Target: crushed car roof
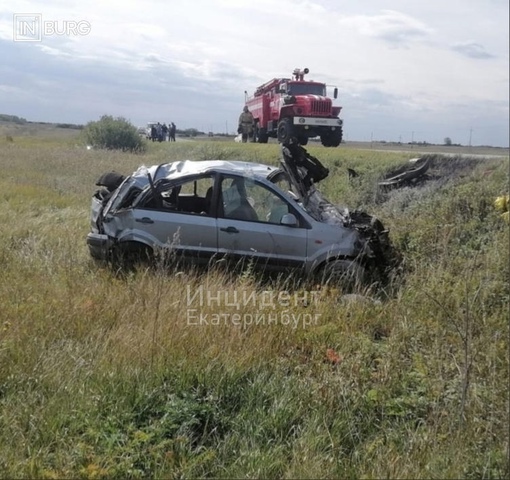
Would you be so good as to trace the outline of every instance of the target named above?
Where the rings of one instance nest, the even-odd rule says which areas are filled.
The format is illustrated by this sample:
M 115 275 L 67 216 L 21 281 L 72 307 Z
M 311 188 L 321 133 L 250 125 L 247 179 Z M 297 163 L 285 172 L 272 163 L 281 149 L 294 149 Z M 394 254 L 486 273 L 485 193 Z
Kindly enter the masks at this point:
M 209 160 L 200 161 L 185 160 L 165 164 L 150 166 L 152 167 L 141 166 L 132 174 L 132 178 L 136 179 L 145 180 L 149 172 L 154 181 L 162 178 L 166 178 L 170 179 L 188 175 L 204 173 L 211 170 L 242 174 L 245 176 L 251 176 L 266 179 L 272 173 L 280 168 L 258 163 L 239 161 Z

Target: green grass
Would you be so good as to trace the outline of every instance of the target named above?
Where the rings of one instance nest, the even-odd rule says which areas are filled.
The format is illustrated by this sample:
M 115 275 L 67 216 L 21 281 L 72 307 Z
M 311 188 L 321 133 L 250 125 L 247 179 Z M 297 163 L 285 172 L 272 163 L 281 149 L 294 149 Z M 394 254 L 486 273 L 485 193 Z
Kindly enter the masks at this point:
M 91 262 L 84 240 L 89 228 L 90 198 L 99 175 L 112 169 L 128 175 L 142 163 L 148 165 L 182 159 L 238 159 L 279 164 L 278 146 L 199 141 L 151 144 L 145 155 L 87 150 L 60 139 L 21 142 L 17 138 L 0 146 L 0 260 L 0 478 L 186 478 L 190 477 L 339 478 L 508 478 L 509 474 L 509 368 L 509 230 L 491 204 L 496 196 L 508 191 L 508 159 L 435 158 L 429 181 L 419 188 L 382 193 L 374 186 L 378 178 L 413 155 L 368 150 L 309 148 L 332 172 L 321 188 L 329 200 L 353 208 L 364 208 L 382 218 L 404 259 L 401 275 L 390 292 L 362 292 L 381 299 L 347 302 L 338 289 L 314 287 L 314 302 L 302 286 L 263 282 L 250 272 L 238 277 L 219 270 L 200 274 L 188 270 L 139 270 L 120 276 Z M 219 300 L 192 306 L 211 319 L 216 314 L 314 316 L 318 321 L 296 325 L 270 322 L 240 326 L 227 322 L 188 324 L 189 294 L 202 290 Z M 294 303 L 261 304 L 262 295 L 288 290 Z M 232 298 L 243 293 L 258 301 L 256 308 L 248 300 L 238 308 Z M 362 174 L 349 182 L 347 166 Z

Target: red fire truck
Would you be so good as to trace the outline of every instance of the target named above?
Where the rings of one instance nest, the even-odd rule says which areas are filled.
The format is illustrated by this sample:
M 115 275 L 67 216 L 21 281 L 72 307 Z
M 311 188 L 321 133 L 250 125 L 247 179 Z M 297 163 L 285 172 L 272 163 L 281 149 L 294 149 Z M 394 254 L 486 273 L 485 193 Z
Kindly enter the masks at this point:
M 277 138 L 280 143 L 288 143 L 293 137 L 302 145 L 306 145 L 309 138 L 319 136 L 323 145 L 327 147 L 336 147 L 341 143 L 343 130 L 342 129 L 343 121 L 338 117 L 342 107 L 334 106 L 332 99 L 327 96 L 325 83 L 304 80 L 304 76 L 310 72 L 308 68 L 301 70 L 296 68 L 293 72 L 293 78 L 275 78 L 257 88 L 253 96 L 249 98 L 246 93 L 246 104 L 253 115 L 256 123 L 256 138 L 261 143 L 267 143 L 269 137 Z M 336 100 L 338 94 L 338 90 L 335 86 L 333 95 Z

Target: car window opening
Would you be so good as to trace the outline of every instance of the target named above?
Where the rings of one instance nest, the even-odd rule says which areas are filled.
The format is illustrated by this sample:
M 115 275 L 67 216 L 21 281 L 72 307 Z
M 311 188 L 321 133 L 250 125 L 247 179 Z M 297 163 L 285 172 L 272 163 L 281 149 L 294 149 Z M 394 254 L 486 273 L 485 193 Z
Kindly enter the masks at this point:
M 213 178 L 209 176 L 196 179 L 176 185 L 165 185 L 163 189 L 158 189 L 156 196 L 150 195 L 142 208 L 154 209 L 166 212 L 171 212 L 198 215 L 212 215 L 212 209 Z

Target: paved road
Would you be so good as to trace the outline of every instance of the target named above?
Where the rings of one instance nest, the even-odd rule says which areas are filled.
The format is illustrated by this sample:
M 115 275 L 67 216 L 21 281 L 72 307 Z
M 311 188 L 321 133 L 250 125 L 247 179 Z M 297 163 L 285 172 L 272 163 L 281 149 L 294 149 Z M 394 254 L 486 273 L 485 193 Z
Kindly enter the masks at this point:
M 464 157 L 487 158 L 504 158 L 509 156 L 508 152 L 499 154 L 475 153 L 464 153 L 466 152 L 453 153 L 449 151 L 439 151 L 441 150 L 430 152 L 432 151 L 405 150 L 372 149 L 373 151 L 388 152 L 399 153 L 406 152 L 415 154 L 417 156 L 425 155 L 433 153 L 441 154 L 441 155 L 449 157 Z
M 463 146 L 453 146 L 449 147 L 442 145 L 414 145 L 404 144 L 400 145 L 396 144 L 384 144 L 377 142 L 348 142 L 341 144 L 340 148 L 357 148 L 385 152 L 404 152 L 419 155 L 435 153 L 451 156 L 455 156 L 459 155 L 491 158 L 504 157 L 509 157 L 509 149 L 494 147 L 483 147 L 475 146 L 471 147 Z

